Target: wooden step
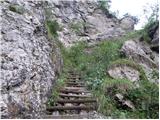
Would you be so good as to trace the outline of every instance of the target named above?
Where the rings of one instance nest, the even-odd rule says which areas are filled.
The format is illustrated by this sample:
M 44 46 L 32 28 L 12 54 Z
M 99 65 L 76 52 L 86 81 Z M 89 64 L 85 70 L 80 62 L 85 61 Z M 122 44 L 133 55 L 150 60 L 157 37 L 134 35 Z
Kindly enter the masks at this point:
M 78 85 L 81 84 L 79 85 L 84 85 L 84 83 L 82 82 L 72 82 L 68 81 L 68 82 L 65 83 L 67 84 Z
M 69 74 L 68 77 L 76 77 L 74 76 L 79 77 L 82 75 L 78 74 Z
M 72 95 L 60 93 L 59 96 L 62 97 L 67 97 L 80 98 L 91 98 L 93 96 L 87 95 Z
M 78 114 L 73 114 L 69 115 L 45 115 L 43 119 L 80 119 L 89 118 L 89 114 L 82 115 Z
M 47 108 L 47 111 L 55 111 L 68 110 L 96 110 L 96 107 L 94 106 L 55 106 Z
M 61 103 L 92 103 L 97 101 L 94 99 L 79 99 L 73 100 L 63 99 L 59 100 L 61 99 L 57 100 L 56 102 Z
M 87 86 L 85 85 L 67 85 L 67 87 L 86 87 L 87 89 Z
M 72 91 L 74 90 L 61 89 L 60 92 L 63 93 L 75 93 L 79 94 L 84 93 L 91 93 L 88 91 L 80 90 Z
M 81 79 L 81 77 L 77 76 L 73 76 L 71 77 L 67 77 L 67 79 Z
M 64 87 L 65 90 L 86 90 L 86 88 L 84 87 L 77 87 L 73 86 L 75 87 Z
M 68 80 L 68 82 L 81 82 L 79 80 L 71 79 L 72 80 Z

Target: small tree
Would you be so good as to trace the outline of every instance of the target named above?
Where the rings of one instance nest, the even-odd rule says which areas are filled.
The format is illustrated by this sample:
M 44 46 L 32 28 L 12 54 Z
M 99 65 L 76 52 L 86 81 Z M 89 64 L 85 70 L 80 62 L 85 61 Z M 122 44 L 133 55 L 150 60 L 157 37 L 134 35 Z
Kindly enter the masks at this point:
M 99 0 L 98 2 L 100 6 L 101 9 L 105 10 L 109 10 L 111 1 L 109 0 Z
M 145 7 L 143 11 L 144 11 L 145 18 L 147 19 L 148 23 L 150 22 L 154 22 L 159 20 L 159 7 L 158 0 L 157 1 L 157 2 L 151 5 L 147 4 Z M 152 14 L 147 14 L 150 13 Z

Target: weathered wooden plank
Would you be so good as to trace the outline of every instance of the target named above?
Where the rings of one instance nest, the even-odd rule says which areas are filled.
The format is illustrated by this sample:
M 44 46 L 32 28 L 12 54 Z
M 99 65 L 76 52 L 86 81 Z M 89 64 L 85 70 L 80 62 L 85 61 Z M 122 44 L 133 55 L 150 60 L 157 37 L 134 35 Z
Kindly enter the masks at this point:
M 89 118 L 89 114 L 83 115 L 75 114 L 71 114 L 73 115 L 46 115 L 45 114 L 44 119 L 78 119 Z
M 47 111 L 54 111 L 67 110 L 94 110 L 97 108 L 94 106 L 55 106 L 47 108 Z
M 91 92 L 82 90 L 72 91 L 74 90 L 61 89 L 60 92 L 63 93 L 78 93 L 76 94 L 85 93 L 89 93 Z
M 88 87 L 85 85 L 67 85 L 67 87 Z
M 86 88 L 82 87 L 77 87 L 73 86 L 75 87 L 64 87 L 65 90 L 86 90 Z
M 59 96 L 62 97 L 69 97 L 82 98 L 91 98 L 93 96 L 87 95 L 72 95 L 60 93 Z
M 73 84 L 78 85 L 79 84 L 84 85 L 84 83 L 82 82 L 72 82 L 68 81 L 70 82 L 66 82 L 66 84 Z
M 92 103 L 97 101 L 94 99 L 80 99 L 72 100 L 64 99 L 60 100 L 60 99 L 55 102 L 62 103 Z

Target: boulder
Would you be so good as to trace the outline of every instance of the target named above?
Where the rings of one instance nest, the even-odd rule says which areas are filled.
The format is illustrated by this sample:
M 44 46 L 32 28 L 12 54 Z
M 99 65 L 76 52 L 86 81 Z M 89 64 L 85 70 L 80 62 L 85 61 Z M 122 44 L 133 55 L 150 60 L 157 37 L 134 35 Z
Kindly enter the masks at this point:
M 127 16 L 123 18 L 120 20 L 120 26 L 125 30 L 130 31 L 134 30 L 134 26 L 136 22 L 133 18 L 132 16 Z
M 135 108 L 133 104 L 130 100 L 124 100 L 122 104 L 123 106 L 133 110 L 135 110 Z
M 135 110 L 135 106 L 134 105 L 131 101 L 126 99 L 122 94 L 118 93 L 116 94 L 115 94 L 114 98 L 117 102 L 118 106 L 124 109 L 126 109 Z
M 124 98 L 124 96 L 122 94 L 118 93 L 115 95 L 115 98 L 116 100 L 121 102 Z
M 130 40 L 126 41 L 123 45 L 121 49 L 121 52 L 127 57 L 132 60 L 136 63 L 142 66 L 149 81 L 157 83 L 157 78 L 155 78 L 151 77 L 151 75 L 155 68 L 157 71 L 159 67 L 159 54 L 155 52 L 150 49 L 150 45 L 148 45 L 148 44 L 144 42 L 140 42 L 139 40 Z
M 129 66 L 125 65 L 120 65 L 122 66 L 118 66 L 112 67 L 108 70 L 108 74 L 113 78 L 118 79 L 127 79 L 133 82 L 137 82 L 139 79 L 140 75 L 139 71 Z

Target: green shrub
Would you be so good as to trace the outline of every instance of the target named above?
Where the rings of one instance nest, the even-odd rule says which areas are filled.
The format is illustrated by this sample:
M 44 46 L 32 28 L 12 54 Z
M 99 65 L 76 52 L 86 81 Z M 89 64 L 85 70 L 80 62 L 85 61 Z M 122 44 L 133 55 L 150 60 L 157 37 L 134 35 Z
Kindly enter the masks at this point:
M 145 118 L 158 119 L 159 117 L 159 90 L 158 86 L 153 83 L 151 83 L 148 81 L 143 81 L 140 87 L 135 89 L 129 90 L 128 93 L 127 97 L 131 100 L 132 100 L 132 101 L 136 107 L 137 111 L 141 112 L 145 116 L 141 116 L 139 117 Z
M 105 11 L 108 11 L 110 7 L 110 3 L 109 5 L 110 1 L 111 0 L 99 0 L 98 2 L 101 9 Z
M 148 43 L 150 43 L 151 39 L 149 35 L 149 31 L 151 27 L 156 26 L 160 23 L 159 22 L 154 20 L 150 20 L 144 27 L 141 31 L 142 36 L 143 40 L 147 42 Z
M 83 27 L 85 24 L 84 23 L 79 21 L 80 22 L 74 23 L 73 21 L 70 25 L 70 27 L 74 33 L 75 32 L 76 34 L 80 34 L 83 29 Z
M 61 30 L 60 29 L 60 27 L 57 21 L 56 20 L 52 21 L 51 20 L 47 20 L 46 22 L 46 26 L 48 33 L 50 37 L 54 37 L 54 38 L 58 37 L 57 31 Z
M 63 87 L 65 86 L 65 82 L 66 78 L 65 80 L 66 76 L 64 73 L 62 74 L 61 75 L 58 80 L 57 80 L 53 89 L 52 88 L 52 93 L 50 97 L 47 102 L 47 106 L 49 107 L 55 105 L 56 101 L 59 97 L 59 90 Z

